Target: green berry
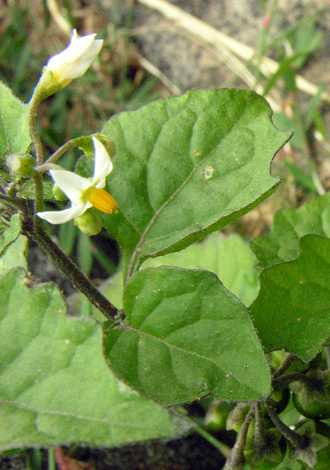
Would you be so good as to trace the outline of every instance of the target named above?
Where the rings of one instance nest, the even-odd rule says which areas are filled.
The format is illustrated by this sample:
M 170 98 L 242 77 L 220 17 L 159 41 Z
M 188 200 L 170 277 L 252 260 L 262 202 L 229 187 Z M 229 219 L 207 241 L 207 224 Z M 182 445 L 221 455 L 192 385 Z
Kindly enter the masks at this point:
M 86 212 L 74 219 L 74 224 L 86 235 L 90 236 L 97 235 L 102 229 L 102 221 L 98 214 L 92 210 L 87 210 Z

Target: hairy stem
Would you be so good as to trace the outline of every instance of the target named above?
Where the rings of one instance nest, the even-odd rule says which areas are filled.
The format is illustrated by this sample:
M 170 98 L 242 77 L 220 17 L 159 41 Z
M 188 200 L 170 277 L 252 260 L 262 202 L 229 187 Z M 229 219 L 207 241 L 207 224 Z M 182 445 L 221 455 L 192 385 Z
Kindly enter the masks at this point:
M 244 421 L 237 436 L 235 444 L 231 451 L 230 455 L 225 464 L 224 470 L 243 470 L 245 465 L 244 448 L 250 423 L 254 414 L 254 407 L 252 407 L 246 416 Z
M 49 170 L 49 165 L 53 164 L 64 154 L 69 150 L 70 150 L 77 147 L 82 144 L 86 141 L 86 137 L 84 136 L 72 140 L 66 143 L 62 146 L 50 157 L 49 157 L 45 163 L 37 167 L 36 170 L 38 173 L 42 173 Z
M 31 99 L 29 107 L 30 107 L 29 112 L 28 122 L 31 136 L 36 150 L 36 155 L 37 165 L 43 165 L 43 149 L 41 141 L 38 133 L 36 129 L 35 121 L 37 114 L 37 110 L 41 100 L 37 98 L 38 95 L 34 94 Z
M 42 229 L 35 230 L 31 217 L 25 213 L 22 222 L 22 233 L 30 236 L 48 256 L 60 270 L 72 283 L 81 293 L 85 295 L 92 304 L 96 307 L 110 320 L 114 321 L 118 311 L 93 285 L 83 274 L 72 260 L 65 255 L 62 251 Z
M 280 433 L 295 447 L 299 449 L 302 449 L 307 447 L 306 437 L 298 434 L 292 430 L 286 425 L 281 420 L 270 403 L 266 401 L 264 404 L 271 419 L 273 423 Z
M 273 385 L 274 389 L 276 389 L 280 388 L 284 385 L 290 383 L 299 381 L 311 386 L 315 389 L 315 378 L 312 378 L 304 374 L 298 372 L 294 372 L 275 378 L 273 381 Z
M 29 106 L 29 115 L 28 120 L 29 128 L 32 140 L 35 146 L 36 156 L 36 161 L 38 166 L 43 164 L 44 156 L 43 151 L 43 147 L 38 133 L 36 129 L 35 119 L 36 121 L 38 107 L 41 101 L 41 96 L 38 95 L 38 93 L 34 93 L 31 99 Z M 43 186 L 42 175 L 35 173 L 34 178 L 33 176 L 35 195 L 35 207 L 34 214 L 37 212 L 41 212 L 43 208 Z M 36 231 L 42 230 L 42 221 L 35 214 L 34 216 L 34 225 Z
M 43 184 L 42 175 L 37 173 L 36 173 L 33 178 L 34 184 L 35 202 L 34 200 L 34 228 L 35 232 L 42 231 L 42 220 L 37 216 L 37 212 L 42 212 L 43 208 Z
M 281 365 L 278 368 L 275 372 L 274 374 L 274 378 L 275 378 L 283 374 L 291 365 L 296 359 L 296 356 L 292 354 L 288 354 Z
M 264 447 L 265 443 L 266 443 L 265 436 L 264 418 L 262 412 L 260 403 L 256 403 L 255 406 L 255 440 L 260 448 Z

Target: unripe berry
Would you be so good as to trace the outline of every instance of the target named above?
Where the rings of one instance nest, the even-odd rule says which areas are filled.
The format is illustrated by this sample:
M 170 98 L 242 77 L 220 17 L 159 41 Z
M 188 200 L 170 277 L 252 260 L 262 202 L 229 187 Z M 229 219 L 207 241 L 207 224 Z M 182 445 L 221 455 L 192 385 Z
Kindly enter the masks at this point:
M 74 224 L 86 235 L 90 236 L 97 235 L 102 229 L 102 221 L 98 214 L 92 210 L 88 210 L 79 216 L 74 219 Z

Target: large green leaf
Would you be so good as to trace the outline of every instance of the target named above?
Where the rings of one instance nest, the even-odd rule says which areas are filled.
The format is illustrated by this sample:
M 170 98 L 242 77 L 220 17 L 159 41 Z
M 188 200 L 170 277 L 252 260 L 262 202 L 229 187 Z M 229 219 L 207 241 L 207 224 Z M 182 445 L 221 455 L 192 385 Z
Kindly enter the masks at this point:
M 181 97 L 175 97 L 154 102 L 138 111 L 123 113 L 111 118 L 102 132 L 115 140 L 117 152 L 114 158 L 114 169 L 107 180 L 110 191 L 118 202 L 120 213 L 115 216 L 103 216 L 104 225 L 113 234 L 125 251 L 130 255 L 136 247 L 133 265 L 138 265 L 144 258 L 180 250 L 196 240 L 236 219 L 270 194 L 278 184 L 278 179 L 270 177 L 270 164 L 276 152 L 289 139 L 289 134 L 278 131 L 270 121 L 271 109 L 265 100 L 253 92 L 245 90 L 224 89 L 210 91 L 194 90 Z
M 268 236 L 255 239 L 249 244 L 259 260 L 259 266 L 263 267 L 267 267 L 297 258 L 299 251 L 299 239 L 303 236 L 309 234 L 321 235 L 330 237 L 330 192 L 307 203 L 298 209 L 284 210 L 275 214 L 273 230 Z
M 185 422 L 153 402 L 139 395 L 117 380 L 107 366 L 102 351 L 102 330 L 99 324 L 91 319 L 66 317 L 64 302 L 58 290 L 49 284 L 28 288 L 24 283 L 24 270 L 17 269 L 7 272 L 0 280 L 0 345 L 0 450 L 30 446 L 45 446 L 59 444 L 81 443 L 97 446 L 111 446 L 168 436 L 176 436 L 190 427 Z
M 299 356 L 306 361 L 310 361 L 318 352 L 323 344 L 330 336 L 330 239 L 314 235 L 307 235 L 300 240 L 300 255 L 298 259 L 270 267 L 263 270 L 260 276 L 260 294 L 250 308 L 258 334 L 267 352 L 284 349 Z
M 146 395 L 168 406 L 191 401 L 211 393 L 221 400 L 261 400 L 270 393 L 270 371 L 247 310 L 230 292 L 226 290 L 215 275 L 206 271 L 187 270 L 173 267 L 161 267 L 144 269 L 135 274 L 127 284 L 124 295 L 124 307 L 126 314 L 126 323 L 108 331 L 106 335 L 105 350 L 112 368 L 118 377 Z
M 12 92 L 7 86 L 0 82 L 0 161 L 7 157 L 10 153 L 25 153 L 30 145 L 31 141 L 28 124 L 28 105 L 23 104 L 19 99 L 14 96 Z

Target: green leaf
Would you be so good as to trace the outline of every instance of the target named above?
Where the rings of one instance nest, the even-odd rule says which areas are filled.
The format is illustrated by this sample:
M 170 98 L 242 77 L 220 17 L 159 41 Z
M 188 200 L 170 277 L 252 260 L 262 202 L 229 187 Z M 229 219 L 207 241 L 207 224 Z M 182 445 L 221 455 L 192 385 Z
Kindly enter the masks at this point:
M 127 284 L 124 296 L 124 307 L 126 314 L 126 323 L 106 332 L 105 351 L 112 368 L 117 376 L 137 390 L 167 406 L 188 402 L 212 393 L 221 400 L 234 401 L 260 400 L 269 395 L 270 389 L 270 371 L 247 310 L 230 292 L 225 289 L 214 274 L 204 271 L 192 271 L 171 267 L 144 269 L 135 274 Z
M 250 242 L 250 247 L 258 258 L 260 267 L 267 267 L 297 258 L 299 251 L 298 244 L 301 237 L 308 234 L 322 235 L 330 238 L 330 192 L 307 203 L 297 210 L 284 210 L 276 214 L 274 218 L 274 224 L 272 232 L 268 236 L 255 239 Z
M 122 113 L 110 119 L 102 132 L 115 141 L 117 152 L 113 159 L 114 169 L 107 179 L 109 190 L 119 204 L 119 215 L 103 216 L 104 225 L 115 237 L 129 256 L 135 248 L 135 255 L 131 265 L 131 270 L 147 257 L 177 251 L 238 218 L 271 194 L 280 180 L 269 176 L 270 164 L 275 154 L 291 135 L 278 131 L 270 121 L 271 109 L 265 100 L 253 92 L 245 90 L 223 89 L 210 91 L 194 90 L 181 97 L 174 97 L 152 103 L 138 111 Z
M 28 115 L 29 107 L 16 98 L 7 86 L 0 82 L 0 160 L 2 160 L 12 153 L 25 153 L 31 144 L 31 140 L 28 123 Z
M 17 269 L 8 272 L 0 280 L 0 420 L 0 450 L 23 447 L 42 447 L 53 445 L 79 443 L 96 446 L 114 446 L 167 436 L 175 437 L 189 428 L 185 420 L 179 418 L 148 399 L 142 397 L 117 380 L 107 366 L 102 351 L 102 329 L 98 323 L 88 318 L 65 317 L 65 304 L 58 290 L 48 283 L 32 288 L 24 286 L 24 270 Z
M 175 266 L 188 269 L 197 269 L 210 271 L 216 274 L 227 289 L 236 296 L 245 306 L 249 306 L 257 297 L 259 289 L 258 277 L 259 273 L 254 267 L 255 263 L 255 258 L 242 238 L 237 235 L 233 235 L 226 237 L 218 233 L 213 233 L 201 242 L 195 243 L 179 253 L 174 253 L 146 260 L 143 264 L 143 268 L 150 267 L 156 267 L 164 265 L 169 266 Z M 108 295 L 112 295 L 110 289 Z
M 11 217 L 9 226 L 4 229 L 0 235 L 0 275 L 6 271 L 15 267 L 22 267 L 27 271 L 27 263 L 25 254 L 27 246 L 27 238 L 20 234 L 20 218 L 19 214 L 16 214 Z
M 30 179 L 25 181 L 19 189 L 17 193 L 20 196 L 27 199 L 31 199 L 34 200 L 35 196 L 34 185 L 33 181 Z M 55 200 L 52 192 L 53 184 L 46 181 L 44 181 L 43 184 L 43 195 L 44 201 L 50 201 L 54 202 Z
M 255 258 L 244 241 L 237 235 L 232 235 L 228 237 L 224 237 L 218 233 L 210 235 L 204 240 L 188 247 L 179 253 L 174 253 L 163 256 L 148 259 L 144 262 L 143 267 L 174 266 L 189 269 L 197 269 L 211 271 L 215 273 L 221 280 L 224 286 L 232 293 L 247 307 L 254 301 L 258 294 L 259 288 L 258 276 L 259 272 L 252 267 L 255 265 Z M 121 269 L 120 271 L 100 285 L 101 292 L 118 308 L 122 308 L 123 284 L 123 273 Z M 93 317 L 100 321 L 104 321 L 107 319 L 93 306 Z M 79 298 L 82 298 L 81 294 L 75 295 L 74 302 L 77 302 L 75 308 L 79 310 Z
M 11 244 L 7 248 L 4 253 L 0 258 L 0 276 L 6 271 L 13 268 L 18 267 L 23 267 L 27 272 L 27 262 L 25 254 L 27 247 L 27 241 L 28 243 L 27 237 L 23 236 L 24 235 L 19 235 L 17 239 Z
M 10 223 L 9 226 L 4 229 L 0 234 L 0 256 L 3 254 L 7 247 L 17 239 L 20 233 L 20 218 L 19 214 L 15 214 L 15 215 L 11 217 Z
M 266 352 L 283 349 L 297 355 L 306 362 L 311 360 L 319 351 L 322 345 L 330 336 L 330 239 L 308 234 L 300 240 L 300 257 L 293 261 L 273 266 L 262 271 L 259 280 L 261 285 L 259 295 L 250 308 L 254 323 Z

